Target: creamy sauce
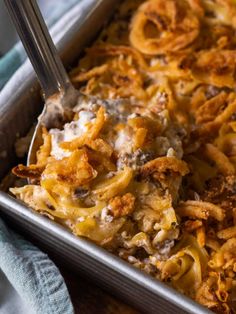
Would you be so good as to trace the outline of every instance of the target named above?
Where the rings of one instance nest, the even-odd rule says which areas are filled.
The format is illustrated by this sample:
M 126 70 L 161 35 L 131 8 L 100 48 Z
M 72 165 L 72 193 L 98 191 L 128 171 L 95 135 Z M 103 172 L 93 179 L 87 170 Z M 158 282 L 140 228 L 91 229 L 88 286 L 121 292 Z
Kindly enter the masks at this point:
M 122 130 L 117 134 L 117 138 L 114 145 L 114 149 L 119 152 L 122 153 L 132 153 L 132 140 L 130 136 L 126 132 Z
M 93 112 L 87 111 L 81 111 L 79 114 L 79 119 L 75 121 L 73 121 L 64 125 L 64 129 L 62 130 L 56 129 L 52 129 L 48 132 L 51 134 L 52 139 L 52 143 L 51 156 L 55 157 L 57 159 L 62 159 L 62 158 L 70 156 L 71 152 L 67 151 L 63 149 L 59 146 L 61 142 L 67 141 L 71 141 L 78 137 L 79 137 L 84 134 L 87 130 L 88 124 L 89 123 L 93 122 L 95 116 Z

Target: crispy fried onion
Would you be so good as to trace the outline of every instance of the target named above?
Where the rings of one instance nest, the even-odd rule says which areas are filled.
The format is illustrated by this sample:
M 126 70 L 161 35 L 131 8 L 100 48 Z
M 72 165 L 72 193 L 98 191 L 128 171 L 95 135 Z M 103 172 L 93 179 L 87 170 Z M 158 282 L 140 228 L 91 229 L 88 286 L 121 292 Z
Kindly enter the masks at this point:
M 136 98 L 141 99 L 146 99 L 147 95 L 143 88 L 145 76 L 140 70 L 147 69 L 148 67 L 146 62 L 142 55 L 139 52 L 132 48 L 127 46 L 116 46 L 109 44 L 100 44 L 88 49 L 87 54 L 87 58 L 89 65 L 84 68 L 81 65 L 71 72 L 71 78 L 74 83 L 79 86 L 84 82 L 88 82 L 83 88 L 83 92 L 87 94 L 96 94 L 103 98 L 128 97 L 135 95 Z M 97 63 L 93 61 L 97 59 Z M 105 63 L 103 62 L 105 57 Z
M 232 159 L 233 158 L 236 156 L 236 122 L 234 121 L 222 125 L 219 131 L 219 135 L 215 140 L 215 144 L 220 151 L 221 151 L 227 156 Z
M 211 217 L 219 221 L 223 221 L 225 214 L 224 210 L 220 207 L 214 204 L 207 202 L 191 200 L 189 200 L 184 202 L 180 202 L 177 208 L 176 209 L 177 214 L 182 217 L 190 217 L 199 219 L 203 219 L 205 220 L 209 218 L 207 217 Z
M 45 127 L 42 127 L 42 133 L 43 143 L 40 147 L 36 154 L 37 160 L 37 165 L 41 167 L 45 167 L 47 163 L 48 159 L 49 155 L 50 157 L 51 147 L 51 135 L 50 135 Z
M 104 107 L 100 107 L 97 113 L 95 122 L 89 124 L 88 127 L 87 131 L 81 136 L 69 142 L 64 142 L 59 145 L 63 148 L 63 149 L 74 150 L 85 145 L 89 140 L 93 140 L 97 138 L 101 130 L 104 125 L 106 119 L 105 115 L 105 111 Z
M 172 0 L 150 0 L 140 6 L 131 23 L 130 40 L 133 47 L 145 54 L 152 55 L 163 54 L 169 52 L 174 52 L 186 47 L 188 45 L 193 42 L 199 33 L 199 15 L 203 13 L 198 1 L 190 0 L 192 1 L 184 0 L 180 1 Z
M 197 132 L 199 136 L 203 136 L 208 134 L 210 136 L 215 135 L 215 134 L 223 124 L 232 118 L 236 111 L 236 104 L 235 93 L 231 92 L 226 96 L 222 93 L 214 97 L 201 106 L 204 108 L 197 110 L 197 116 L 198 122 L 202 122 L 197 126 Z M 215 118 L 214 116 L 215 113 Z
M 200 220 L 187 220 L 184 224 L 184 229 L 188 232 L 190 233 L 201 227 L 202 227 L 202 221 Z
M 87 82 L 86 86 L 83 88 L 83 92 L 87 94 L 94 94 L 98 95 L 102 98 L 112 98 L 119 97 L 126 98 L 135 95 L 136 98 L 141 99 L 145 99 L 147 96 L 145 91 L 143 87 L 144 83 L 145 75 L 140 71 L 136 65 L 135 58 L 131 55 L 123 55 L 119 56 L 115 56 L 100 66 L 96 66 L 86 72 L 82 72 L 72 77 L 73 82 L 81 84 L 81 82 Z
M 146 163 L 145 165 L 141 167 L 140 171 L 140 175 L 145 178 L 145 177 L 152 176 L 155 178 L 155 176 L 159 177 L 158 174 L 167 172 L 168 171 L 179 174 L 182 176 L 186 175 L 189 171 L 187 164 L 183 161 L 178 159 L 175 157 L 160 157 Z
M 73 151 L 71 155 L 60 160 L 55 160 L 47 165 L 45 169 L 42 174 L 41 182 L 42 186 L 47 187 L 51 186 L 57 183 L 61 183 L 75 188 L 79 186 L 82 186 L 87 184 L 97 176 L 97 171 L 90 165 L 89 161 L 88 156 L 85 150 L 81 149 L 82 150 L 77 150 Z
M 42 129 L 42 135 L 43 143 L 40 147 L 36 154 L 37 160 L 36 164 L 33 164 L 29 166 L 25 166 L 21 164 L 17 166 L 12 169 L 13 174 L 14 174 L 19 177 L 24 178 L 36 179 L 40 178 L 41 175 L 47 164 L 49 156 L 50 156 L 51 148 L 51 136 L 48 132 L 44 126 Z
M 226 302 L 228 301 L 230 289 L 232 288 L 232 278 L 225 278 L 224 273 L 210 272 L 208 277 L 203 281 L 196 294 L 196 300 L 200 303 L 218 313 L 227 314 L 231 312 Z
M 82 148 L 86 149 L 87 155 L 92 166 L 98 171 L 106 169 L 106 170 L 113 171 L 116 169 L 114 164 L 111 160 L 112 152 L 113 154 L 113 149 L 104 139 L 98 138 L 99 134 L 103 127 L 106 119 L 105 113 L 105 109 L 103 107 L 99 107 L 95 121 L 88 124 L 86 132 L 80 136 L 69 142 L 63 142 L 59 144 L 63 149 L 72 151 L 78 149 Z
M 228 157 L 215 146 L 212 144 L 209 143 L 205 145 L 205 152 L 208 158 L 213 161 L 220 172 L 225 175 L 232 175 L 235 173 L 235 169 L 233 164 L 230 161 Z
M 232 26 L 236 27 L 236 17 L 235 19 L 236 14 L 236 10 L 232 0 L 206 0 L 202 1 L 205 12 L 205 21 L 210 24 L 215 24 L 219 23 L 219 21 L 223 24 Z
M 96 171 L 100 172 L 104 170 L 112 171 L 116 171 L 116 167 L 111 157 L 112 157 L 113 149 L 107 142 L 100 138 L 94 139 L 96 140 L 87 139 L 82 143 L 80 143 L 84 145 L 79 145 L 79 148 L 83 148 L 86 152 L 90 163 Z
M 44 169 L 44 167 L 40 167 L 36 165 L 24 166 L 26 165 L 20 164 L 18 165 L 12 169 L 12 173 L 21 178 L 37 179 L 40 178 L 41 175 Z
M 83 81 L 87 81 L 94 77 L 99 76 L 105 73 L 108 69 L 108 64 L 103 64 L 103 65 L 95 67 L 90 70 L 86 72 L 81 72 L 79 68 L 74 69 L 70 74 L 72 83 L 83 82 Z
M 100 56 L 104 57 L 105 56 L 118 57 L 121 55 L 127 56 L 131 56 L 133 59 L 141 68 L 146 69 L 148 66 L 144 58 L 140 52 L 133 48 L 128 46 L 105 44 L 98 44 L 100 45 L 95 45 L 87 50 L 88 55 L 91 56 Z
M 214 269 L 218 269 L 219 267 L 223 267 L 223 269 L 230 269 L 236 272 L 235 264 L 236 262 L 236 236 L 232 238 L 228 239 L 221 247 L 213 256 L 211 260 L 208 263 L 210 267 Z
M 231 226 L 233 227 L 229 227 L 225 229 L 220 230 L 217 234 L 218 238 L 227 240 L 228 239 L 235 237 L 236 237 L 236 226 Z
M 235 82 L 236 58 L 236 51 L 224 50 L 211 49 L 213 50 L 204 51 L 204 50 L 198 53 L 196 58 L 191 67 L 192 74 L 195 79 L 205 83 L 220 87 L 224 87 L 224 86 L 232 88 L 235 86 Z
M 195 114 L 196 122 L 197 124 L 209 122 L 215 120 L 216 116 L 223 112 L 225 108 L 228 104 L 228 94 L 224 92 L 222 92 L 208 100 L 201 106 L 197 109 Z
M 146 145 L 144 144 L 149 144 L 153 142 L 153 141 L 161 132 L 162 127 L 159 120 L 145 116 L 141 117 L 140 116 L 136 117 L 130 118 L 128 120 L 128 125 L 133 129 L 134 133 L 134 150 L 136 150 Z

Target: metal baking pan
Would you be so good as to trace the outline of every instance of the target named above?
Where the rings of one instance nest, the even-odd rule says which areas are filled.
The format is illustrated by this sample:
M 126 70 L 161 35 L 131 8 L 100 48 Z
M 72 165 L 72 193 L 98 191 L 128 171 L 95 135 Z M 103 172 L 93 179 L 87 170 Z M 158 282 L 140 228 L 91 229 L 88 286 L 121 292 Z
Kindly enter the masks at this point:
M 22 203 L 7 194 L 7 193 L 0 191 L 0 212 L 2 216 L 19 229 L 30 239 L 36 239 L 37 243 L 41 243 L 46 250 L 58 256 L 68 265 L 75 270 L 95 280 L 97 284 L 119 297 L 126 302 L 132 305 L 144 313 L 156 313 L 160 314 L 169 313 L 195 313 L 200 314 L 212 312 L 160 282 L 85 239 L 76 237 L 61 226 L 29 209 Z M 0 95 L 0 180 L 6 174 L 17 161 L 14 150 L 14 143 L 18 135 L 25 135 L 35 120 L 42 107 L 42 101 L 40 97 L 40 90 L 31 65 L 27 62 L 17 72 Z M 105 20 L 113 11 L 118 0 L 98 0 L 93 3 L 89 0 L 87 9 L 83 16 L 77 17 L 75 12 L 70 13 L 69 23 L 57 41 L 57 45 L 63 60 L 67 67 L 71 66 L 77 58 L 83 47 L 91 41 L 102 26 Z M 57 26 L 59 28 L 64 24 L 61 20 Z

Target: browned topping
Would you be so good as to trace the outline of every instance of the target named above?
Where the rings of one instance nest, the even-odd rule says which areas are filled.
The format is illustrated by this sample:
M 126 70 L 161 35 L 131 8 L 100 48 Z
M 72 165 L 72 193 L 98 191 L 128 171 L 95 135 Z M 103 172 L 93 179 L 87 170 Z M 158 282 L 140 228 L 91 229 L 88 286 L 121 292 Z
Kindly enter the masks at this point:
M 114 19 L 80 61 L 78 67 L 71 72 L 72 81 L 86 94 L 93 95 L 94 103 L 82 105 L 83 109 L 96 114 L 95 119 L 89 119 L 79 136 L 68 142 L 56 142 L 61 156 L 54 154 L 54 139 L 47 130 L 43 130 L 43 143 L 37 155 L 37 164 L 27 167 L 20 165 L 12 170 L 17 176 L 35 178 L 34 184 L 11 189 L 12 193 L 36 210 L 52 219 L 60 218 L 76 235 L 86 237 L 107 248 L 132 264 L 159 279 L 170 282 L 172 286 L 217 313 L 228 314 L 235 310 L 236 264 L 236 94 L 236 4 L 229 0 L 124 0 Z M 80 107 L 74 115 L 74 125 L 80 118 Z M 125 105 L 119 100 L 125 98 Z
M 189 171 L 187 164 L 183 161 L 178 159 L 175 157 L 159 157 L 147 163 L 143 166 L 141 167 L 140 172 L 143 177 L 147 177 L 156 173 L 164 173 L 168 171 L 175 173 L 177 173 L 183 176 L 187 174 Z
M 32 165 L 28 167 L 21 164 L 12 169 L 13 174 L 14 174 L 19 177 L 24 178 L 36 179 L 40 178 L 44 168 L 33 165 Z
M 109 201 L 109 206 L 114 217 L 120 217 L 132 214 L 133 210 L 134 212 L 135 197 L 134 195 L 130 193 L 126 193 L 125 195 L 121 196 L 117 196 L 113 198 Z

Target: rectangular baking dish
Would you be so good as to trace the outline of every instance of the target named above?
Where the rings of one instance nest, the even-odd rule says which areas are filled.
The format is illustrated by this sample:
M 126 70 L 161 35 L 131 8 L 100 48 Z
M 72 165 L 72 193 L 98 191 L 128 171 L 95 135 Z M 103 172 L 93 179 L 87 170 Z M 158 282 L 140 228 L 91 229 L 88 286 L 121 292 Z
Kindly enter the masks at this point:
M 36 240 L 47 251 L 57 256 L 74 270 L 90 278 L 102 287 L 138 309 L 144 313 L 156 313 L 160 314 L 169 313 L 193 313 L 200 314 L 212 312 L 160 282 L 85 239 L 76 237 L 61 226 L 29 209 L 20 202 L 4 192 L 0 191 L 0 212 L 3 217 L 26 235 L 29 239 Z M 17 161 L 14 150 L 14 144 L 17 136 L 25 135 L 34 122 L 42 107 L 42 101 L 40 95 L 40 89 L 31 66 L 27 61 L 17 72 L 0 95 L 0 181 Z M 89 0 L 87 8 L 82 16 L 76 15 L 76 7 L 67 14 L 67 25 L 56 40 L 59 52 L 67 68 L 77 59 L 82 48 L 92 40 L 107 18 L 113 11 L 118 0 L 99 0 L 95 1 Z M 59 29 L 66 22 L 62 20 L 54 27 Z

